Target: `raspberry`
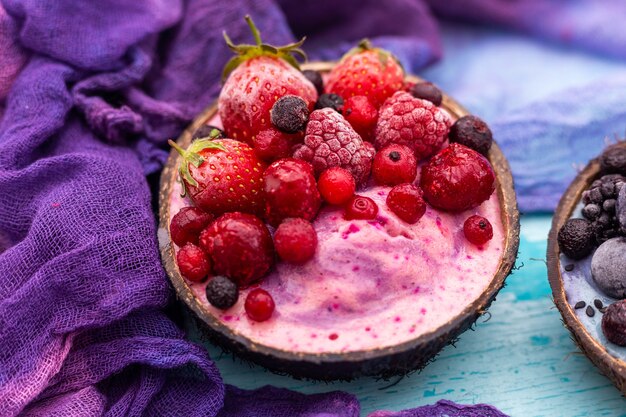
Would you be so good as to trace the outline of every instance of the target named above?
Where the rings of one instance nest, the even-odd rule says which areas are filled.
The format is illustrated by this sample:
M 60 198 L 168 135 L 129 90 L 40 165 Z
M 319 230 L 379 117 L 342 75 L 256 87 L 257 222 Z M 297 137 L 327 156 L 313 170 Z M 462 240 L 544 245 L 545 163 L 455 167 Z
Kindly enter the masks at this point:
M 315 104 L 315 109 L 330 108 L 340 113 L 342 113 L 344 105 L 344 99 L 340 96 L 336 94 L 321 94 Z
M 419 160 L 429 157 L 437 152 L 444 146 L 451 122 L 449 116 L 442 110 L 429 101 L 416 98 L 407 92 L 399 91 L 386 101 L 380 110 L 375 135 L 375 143 L 377 150 L 392 143 L 397 143 L 406 145 L 412 149 Z
M 199 247 L 191 243 L 186 243 L 178 252 L 176 257 L 178 266 L 181 273 L 184 277 L 191 281 L 198 282 L 203 280 L 209 274 L 211 267 L 207 254 Z
M 311 163 L 317 175 L 329 167 L 339 166 L 351 172 L 358 184 L 364 183 L 369 176 L 373 155 L 365 145 L 361 138 L 341 115 L 327 107 L 311 113 L 303 145 L 294 152 L 294 157 Z
M 455 122 L 450 129 L 449 138 L 450 142 L 456 142 L 466 146 L 484 155 L 487 155 L 493 141 L 492 133 L 486 122 L 475 116 L 470 115 L 462 117 Z
M 260 322 L 268 320 L 272 315 L 275 308 L 275 304 L 271 295 L 266 291 L 260 288 L 256 288 L 248 293 L 245 301 L 244 308 L 249 318 L 255 321 Z
M 350 201 L 345 208 L 345 212 L 344 216 L 346 220 L 360 219 L 361 220 L 371 220 L 375 219 L 378 213 L 378 207 L 372 199 L 368 197 L 356 195 Z
M 322 95 L 323 94 L 324 86 L 323 79 L 321 75 L 318 71 L 312 70 L 305 70 L 301 72 L 315 87 L 318 94 L 318 95 Z
M 239 295 L 237 286 L 234 282 L 223 276 L 215 276 L 207 283 L 206 292 L 207 301 L 213 306 L 222 310 L 226 310 L 236 304 Z
M 314 256 L 317 245 L 317 237 L 316 232 L 311 223 L 306 220 L 299 218 L 292 218 L 284 220 L 277 229 L 274 236 L 274 241 L 276 250 L 281 259 L 290 263 L 301 264 L 309 260 Z
M 356 183 L 351 173 L 344 169 L 339 167 L 333 167 L 324 171 L 320 176 L 318 182 L 318 188 L 322 197 L 327 203 L 335 205 L 342 205 L 351 199 L 355 192 L 356 188 Z
M 478 246 L 483 245 L 493 238 L 493 229 L 488 219 L 478 215 L 473 215 L 466 219 L 463 228 L 464 234 L 467 240 L 471 243 Z
M 613 343 L 620 346 L 626 346 L 626 300 L 621 300 L 609 305 L 602 319 L 602 330 L 608 340 Z
M 189 242 L 197 244 L 200 232 L 213 220 L 213 216 L 195 207 L 183 207 L 172 219 L 170 225 L 170 232 L 172 241 L 177 245 L 181 247 Z
M 595 246 L 594 233 L 594 228 L 590 220 L 577 218 L 575 219 L 569 219 L 560 229 L 558 233 L 557 239 L 561 252 L 570 258 L 576 260 L 581 259 L 589 255 Z
M 224 214 L 213 222 L 210 226 L 203 230 L 200 235 L 200 245 L 209 255 L 213 263 L 213 270 L 217 273 L 233 279 L 240 287 L 244 287 L 261 278 L 272 266 L 274 259 L 274 249 L 271 236 L 265 224 L 257 216 L 236 212 Z
M 342 113 L 345 118 L 357 133 L 361 136 L 363 140 L 370 140 L 373 136 L 374 131 L 378 117 L 378 110 L 366 96 L 354 96 L 346 99 Z
M 426 100 L 432 102 L 436 106 L 440 106 L 442 102 L 442 93 L 433 83 L 429 82 L 419 82 L 412 85 L 408 90 L 413 97 Z
M 405 145 L 393 144 L 382 149 L 375 155 L 372 170 L 373 177 L 377 184 L 386 185 L 395 185 L 403 183 L 412 183 L 417 174 L 417 161 L 412 150 Z
M 304 129 L 309 116 L 308 103 L 298 96 L 291 95 L 287 95 L 278 99 L 274 104 L 270 112 L 270 117 L 273 125 L 285 133 L 295 133 Z
M 253 141 L 254 147 L 254 151 L 257 157 L 267 162 L 272 162 L 275 160 L 287 157 L 291 154 L 292 148 L 297 141 L 299 136 L 285 133 L 273 128 L 270 128 L 262 131 L 256 135 Z
M 311 165 L 304 161 L 291 158 L 285 158 L 272 163 L 263 174 L 263 187 L 266 205 L 266 219 L 271 225 L 276 226 L 285 218 L 298 217 L 308 220 L 313 220 L 317 213 L 321 204 L 321 200 Z
M 417 223 L 425 213 L 426 209 L 426 204 L 422 196 L 422 191 L 416 186 L 412 184 L 406 183 L 404 184 L 396 185 L 389 193 L 386 200 L 386 203 L 390 210 L 398 216 L 402 220 L 410 224 Z
M 489 161 L 478 153 L 462 145 L 454 143 L 433 157 L 422 169 L 420 184 L 426 200 L 431 206 L 448 211 L 463 211 L 476 207 L 489 198 L 495 189 L 495 175 Z

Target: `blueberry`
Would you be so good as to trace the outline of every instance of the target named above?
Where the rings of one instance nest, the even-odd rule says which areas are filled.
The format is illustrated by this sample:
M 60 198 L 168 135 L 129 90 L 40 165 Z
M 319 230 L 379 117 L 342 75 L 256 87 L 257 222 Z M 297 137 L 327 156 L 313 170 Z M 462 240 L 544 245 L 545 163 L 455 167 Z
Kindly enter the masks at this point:
M 295 133 L 304 130 L 309 117 L 309 112 L 307 103 L 300 97 L 292 95 L 286 95 L 277 100 L 272 107 L 270 114 L 271 122 L 280 130 L 287 133 Z
M 626 346 L 626 300 L 622 300 L 609 305 L 604 314 L 601 325 L 604 334 L 609 341 L 620 346 Z
M 615 212 L 616 200 L 614 199 L 608 199 L 603 202 L 602 209 L 606 212 L 610 214 L 614 213 Z
M 324 86 L 323 82 L 323 79 L 321 75 L 318 71 L 310 70 L 306 70 L 302 71 L 302 73 L 315 87 L 317 91 L 318 95 L 324 94 L 323 93 Z
M 315 105 L 315 109 L 320 109 L 328 107 L 331 108 L 340 113 L 342 113 L 344 104 L 344 99 L 340 96 L 336 94 L 331 93 L 329 94 L 324 94 L 320 95 Z
M 409 92 L 415 97 L 426 100 L 432 102 L 436 106 L 440 106 L 442 102 L 442 93 L 435 85 L 430 82 L 418 82 L 411 87 Z
M 488 153 L 493 141 L 492 133 L 486 122 L 475 116 L 469 115 L 459 118 L 452 126 L 449 133 L 449 138 L 450 142 L 456 142 L 466 146 L 484 155 Z
M 622 237 L 616 237 L 608 240 L 599 246 L 592 257 L 591 270 L 593 279 L 601 290 L 608 296 L 619 299 L 626 298 L 626 238 Z
M 602 210 L 601 207 L 596 204 L 588 204 L 583 207 L 582 212 L 583 216 L 589 220 L 593 221 L 593 220 L 597 219 L 600 215 Z
M 229 279 L 223 276 L 214 276 L 208 283 L 206 289 L 206 294 L 208 302 L 215 307 L 222 310 L 225 310 L 233 306 L 237 301 L 239 295 L 237 285 Z

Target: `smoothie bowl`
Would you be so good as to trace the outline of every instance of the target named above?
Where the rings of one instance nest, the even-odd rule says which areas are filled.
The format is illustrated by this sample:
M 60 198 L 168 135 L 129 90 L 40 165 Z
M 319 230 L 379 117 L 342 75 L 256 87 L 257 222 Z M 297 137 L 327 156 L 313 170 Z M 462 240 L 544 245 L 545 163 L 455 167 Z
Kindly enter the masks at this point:
M 510 170 L 486 125 L 428 82 L 404 73 L 389 53 L 362 43 L 338 63 L 311 63 L 287 69 L 286 87 L 275 89 L 272 81 L 263 82 L 264 72 L 274 80 L 282 78 L 267 56 L 260 58 L 261 75 L 249 71 L 255 58 L 243 59 L 250 49 L 238 50 L 236 69 L 228 75 L 218 103 L 206 109 L 178 139 L 162 175 L 159 236 L 162 258 L 179 298 L 191 309 L 212 340 L 224 348 L 276 372 L 317 379 L 348 379 L 363 375 L 387 377 L 419 369 L 475 322 L 488 308 L 514 264 L 519 241 L 519 218 Z M 215 187 L 225 181 L 228 187 L 207 192 L 203 187 Z M 274 48 L 272 59 L 280 59 L 284 49 Z M 245 182 L 237 183 L 236 160 Z M 227 198 L 239 190 L 246 198 Z M 288 138 L 289 147 L 277 137 Z M 189 225 L 194 232 L 180 231 Z

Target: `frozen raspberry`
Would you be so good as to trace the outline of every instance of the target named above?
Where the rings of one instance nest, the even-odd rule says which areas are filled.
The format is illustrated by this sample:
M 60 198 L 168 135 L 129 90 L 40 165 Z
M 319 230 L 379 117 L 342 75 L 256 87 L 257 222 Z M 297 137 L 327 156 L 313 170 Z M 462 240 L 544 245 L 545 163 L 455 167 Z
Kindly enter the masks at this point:
M 465 220 L 463 229 L 466 239 L 471 243 L 478 246 L 483 245 L 493 238 L 493 229 L 488 219 L 478 215 L 473 215 Z
M 287 95 L 278 99 L 274 104 L 270 112 L 271 123 L 280 130 L 286 133 L 295 133 L 304 129 L 309 116 L 309 112 L 307 102 L 298 96 L 291 95 Z
M 378 207 L 374 201 L 371 198 L 363 196 L 355 195 L 345 207 L 345 212 L 344 216 L 346 220 L 360 219 L 361 220 L 371 220 L 375 219 L 378 213 Z
M 412 85 L 407 91 L 409 91 L 413 97 L 426 100 L 432 102 L 436 106 L 440 106 L 442 102 L 442 93 L 433 83 L 429 82 L 419 82 Z
M 270 268 L 274 261 L 274 248 L 271 236 L 265 224 L 257 216 L 236 212 L 224 214 L 213 222 L 210 226 L 203 230 L 200 235 L 200 245 L 209 255 L 212 261 L 214 272 L 228 277 L 235 281 L 240 287 L 244 287 L 261 278 Z
M 397 185 L 389 192 L 386 201 L 387 205 L 391 211 L 404 221 L 410 224 L 418 222 L 425 213 L 426 209 L 426 204 L 423 198 L 421 190 L 416 186 L 409 183 Z
M 495 189 L 495 175 L 489 161 L 478 153 L 462 145 L 454 143 L 433 157 L 422 169 L 420 184 L 426 200 L 431 206 L 448 211 L 463 211 L 476 207 L 489 198 Z
M 316 215 L 321 204 L 321 200 L 311 165 L 299 159 L 285 158 L 272 163 L 263 174 L 263 188 L 266 206 L 266 219 L 271 225 L 276 226 L 285 218 L 296 217 L 312 220 Z
M 315 105 L 315 109 L 331 108 L 337 112 L 342 113 L 344 105 L 344 100 L 340 95 L 329 93 L 331 94 L 321 94 L 318 99 Z
M 626 346 L 626 300 L 621 300 L 609 305 L 602 319 L 601 327 L 603 332 L 608 340 L 613 343 L 620 346 Z
M 311 163 L 317 175 L 329 167 L 339 166 L 351 172 L 358 184 L 365 183 L 370 173 L 373 155 L 365 145 L 361 138 L 341 115 L 328 108 L 312 111 L 306 130 L 304 145 L 294 152 L 294 157 Z
M 248 293 L 244 306 L 246 312 L 249 318 L 255 321 L 260 322 L 268 320 L 273 314 L 275 307 L 274 301 L 271 295 L 266 291 L 260 288 L 256 288 Z
M 356 183 L 351 173 L 344 169 L 339 167 L 334 167 L 326 170 L 321 174 L 318 180 L 318 188 L 322 197 L 327 203 L 335 205 L 341 205 L 349 201 L 355 193 L 356 187 Z
M 172 219 L 170 225 L 170 232 L 172 240 L 175 244 L 181 247 L 190 242 L 197 244 L 200 232 L 213 220 L 213 216 L 195 207 L 183 207 Z
M 397 143 L 406 145 L 412 149 L 419 160 L 429 157 L 437 152 L 444 146 L 451 123 L 450 117 L 446 113 L 431 102 L 413 97 L 410 93 L 399 91 L 389 98 L 380 109 L 375 136 L 375 143 L 377 150 L 392 143 Z
M 299 218 L 291 218 L 283 221 L 277 229 L 274 236 L 274 242 L 276 251 L 282 260 L 292 263 L 301 264 L 309 260 L 314 256 L 317 246 L 317 235 L 315 230 L 309 221 Z
M 412 183 L 417 174 L 417 160 L 412 150 L 405 145 L 393 144 L 382 149 L 375 155 L 372 170 L 373 177 L 377 184 L 384 185 L 395 185 L 403 183 Z
M 343 115 L 357 133 L 361 136 L 363 140 L 372 140 L 374 131 L 378 117 L 378 110 L 366 96 L 353 96 L 344 101 Z
M 226 310 L 236 304 L 239 295 L 237 286 L 234 282 L 223 276 L 215 276 L 207 283 L 206 291 L 207 301 L 213 306 L 222 310 Z
M 297 143 L 299 136 L 285 133 L 273 128 L 261 131 L 253 138 L 254 151 L 257 157 L 267 162 L 272 162 L 276 160 L 290 156 L 293 146 Z
M 315 87 L 318 94 L 318 95 L 322 95 L 323 94 L 324 86 L 323 79 L 321 75 L 318 71 L 312 70 L 305 70 L 301 72 Z
M 210 271 L 211 267 L 209 259 L 206 253 L 199 247 L 191 243 L 187 243 L 177 252 L 177 264 L 182 275 L 190 281 L 198 282 L 206 278 Z
M 475 116 L 470 115 L 459 118 L 453 125 L 450 130 L 449 137 L 450 142 L 456 142 L 466 146 L 484 155 L 487 155 L 493 141 L 492 132 L 486 123 L 481 119 Z

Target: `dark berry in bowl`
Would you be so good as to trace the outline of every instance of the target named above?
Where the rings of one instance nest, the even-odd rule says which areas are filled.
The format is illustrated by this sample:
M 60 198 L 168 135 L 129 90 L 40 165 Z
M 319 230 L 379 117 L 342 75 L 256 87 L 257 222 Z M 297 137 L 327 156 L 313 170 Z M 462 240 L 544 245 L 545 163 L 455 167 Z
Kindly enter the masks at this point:
M 610 342 L 620 346 L 626 346 L 626 300 L 622 300 L 609 305 L 603 316 L 601 325 L 603 333 Z
M 599 246 L 592 257 L 591 266 L 591 271 L 593 279 L 598 286 L 605 294 L 618 299 L 626 298 L 626 238 L 619 237 L 608 240 Z
M 270 115 L 272 124 L 285 133 L 295 133 L 304 130 L 309 117 L 309 112 L 307 102 L 298 96 L 290 95 L 286 95 L 277 100 L 270 111 Z
M 595 241 L 594 228 L 589 220 L 585 219 L 576 218 L 574 219 L 569 219 L 561 228 L 558 233 L 558 242 L 561 252 L 570 258 L 576 260 L 581 259 L 589 255 L 595 246 Z
M 477 246 L 483 245 L 493 238 L 493 229 L 491 224 L 488 219 L 478 215 L 472 215 L 464 223 L 463 229 L 466 239 L 471 243 Z
M 429 82 L 418 82 L 411 86 L 409 91 L 414 97 L 430 101 L 436 106 L 440 106 L 442 102 L 442 93 L 433 83 Z
M 450 142 L 455 142 L 466 146 L 486 156 L 493 142 L 493 138 L 491 130 L 485 122 L 476 116 L 469 115 L 460 118 L 450 127 L 449 138 Z
M 315 105 L 315 109 L 330 108 L 340 113 L 342 113 L 344 105 L 344 99 L 340 96 L 336 94 L 332 93 L 327 93 L 320 95 Z
M 622 186 L 619 192 L 617 197 L 615 210 L 616 210 L 615 217 L 616 215 L 617 222 L 620 228 L 620 232 L 623 234 L 626 234 L 626 187 Z
M 206 289 L 206 296 L 209 303 L 218 309 L 225 310 L 236 304 L 239 296 L 239 292 L 236 284 L 231 280 L 223 276 L 214 276 L 208 283 Z
M 607 147 L 600 156 L 599 160 L 601 173 L 604 174 L 619 174 L 626 175 L 626 143 L 619 143 Z
M 582 209 L 582 215 L 592 223 L 595 231 L 595 236 L 597 244 L 601 244 L 607 240 L 622 234 L 620 228 L 618 216 L 616 212 L 619 193 L 626 181 L 626 177 L 619 174 L 608 174 L 592 182 L 589 188 L 582 193 L 582 201 L 584 205 Z
M 302 73 L 315 87 L 318 94 L 319 95 L 323 94 L 324 86 L 323 79 L 321 75 L 318 71 L 312 70 L 306 70 L 302 71 Z

